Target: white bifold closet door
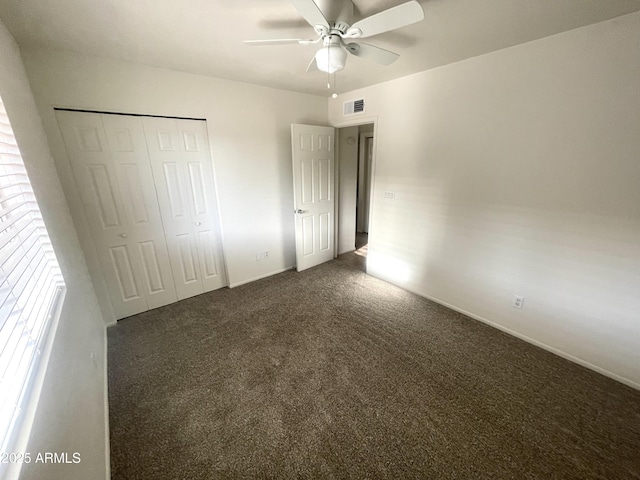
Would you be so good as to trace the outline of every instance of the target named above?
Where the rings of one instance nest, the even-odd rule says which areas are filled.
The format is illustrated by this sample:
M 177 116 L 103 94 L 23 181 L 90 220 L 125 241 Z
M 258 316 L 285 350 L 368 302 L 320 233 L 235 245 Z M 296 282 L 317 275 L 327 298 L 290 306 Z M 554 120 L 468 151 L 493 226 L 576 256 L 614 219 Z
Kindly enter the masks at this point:
M 185 298 L 221 287 L 219 244 L 216 212 L 213 208 L 214 203 L 213 174 L 210 162 L 206 123 L 202 121 L 145 117 L 143 122 L 166 237 L 178 298 Z
M 222 253 L 216 215 L 213 176 L 204 121 L 64 111 L 56 112 L 93 240 L 92 250 L 97 254 L 117 318 L 122 318 L 224 286 L 227 282 L 221 265 Z

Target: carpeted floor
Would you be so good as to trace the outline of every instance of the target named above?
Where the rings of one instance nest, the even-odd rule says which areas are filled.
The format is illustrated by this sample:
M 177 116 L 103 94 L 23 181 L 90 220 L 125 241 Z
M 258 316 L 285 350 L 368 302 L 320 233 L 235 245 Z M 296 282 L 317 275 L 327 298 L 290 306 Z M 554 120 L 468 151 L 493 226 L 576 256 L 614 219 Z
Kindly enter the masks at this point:
M 126 319 L 109 329 L 109 381 L 112 479 L 316 479 L 640 479 L 640 393 L 434 303 L 366 275 L 354 253 L 333 261 L 302 273 L 289 272 L 233 289 L 222 289 Z

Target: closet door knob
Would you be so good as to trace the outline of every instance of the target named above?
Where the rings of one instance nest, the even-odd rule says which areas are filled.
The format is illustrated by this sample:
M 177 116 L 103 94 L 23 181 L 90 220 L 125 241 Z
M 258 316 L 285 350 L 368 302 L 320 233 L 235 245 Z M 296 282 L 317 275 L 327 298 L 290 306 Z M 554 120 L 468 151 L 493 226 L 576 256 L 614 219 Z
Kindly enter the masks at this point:
M 197 226 L 201 226 L 201 222 L 195 222 L 194 225 Z
M 127 236 L 127 233 L 121 233 L 119 236 L 122 238 L 127 238 L 128 234 Z

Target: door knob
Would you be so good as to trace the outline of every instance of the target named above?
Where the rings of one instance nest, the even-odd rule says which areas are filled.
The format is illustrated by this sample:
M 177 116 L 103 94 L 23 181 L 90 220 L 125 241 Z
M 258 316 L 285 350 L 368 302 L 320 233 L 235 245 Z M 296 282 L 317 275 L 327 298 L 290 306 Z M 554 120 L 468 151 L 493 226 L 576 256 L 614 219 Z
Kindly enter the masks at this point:
M 127 238 L 128 235 L 125 233 L 121 233 L 119 236 L 122 238 Z
M 201 222 L 195 222 L 194 225 L 197 226 L 201 226 Z
M 293 213 L 300 214 L 304 213 L 304 210 L 298 209 L 293 211 L 295 212 Z

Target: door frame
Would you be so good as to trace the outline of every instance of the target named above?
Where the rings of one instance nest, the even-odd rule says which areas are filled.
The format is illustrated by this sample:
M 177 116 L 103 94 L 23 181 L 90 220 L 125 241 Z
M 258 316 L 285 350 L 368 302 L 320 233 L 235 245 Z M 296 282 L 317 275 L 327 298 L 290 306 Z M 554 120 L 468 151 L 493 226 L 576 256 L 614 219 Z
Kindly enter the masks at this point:
M 373 147 L 370 176 L 371 180 L 371 187 L 369 193 L 369 242 L 371 242 L 372 235 L 371 222 L 373 207 L 373 193 L 375 189 L 375 175 L 376 169 L 377 147 L 378 116 L 370 116 L 366 117 L 354 116 L 357 118 L 345 118 L 341 121 L 337 122 L 329 122 L 329 126 L 336 128 L 335 143 L 334 141 L 336 155 L 335 166 L 335 176 L 336 192 L 339 192 L 340 178 L 340 168 L 339 147 L 340 129 L 347 127 L 360 126 L 373 124 Z M 335 206 L 334 251 L 334 258 L 338 257 L 339 213 L 339 207 L 342 200 L 337 193 Z

